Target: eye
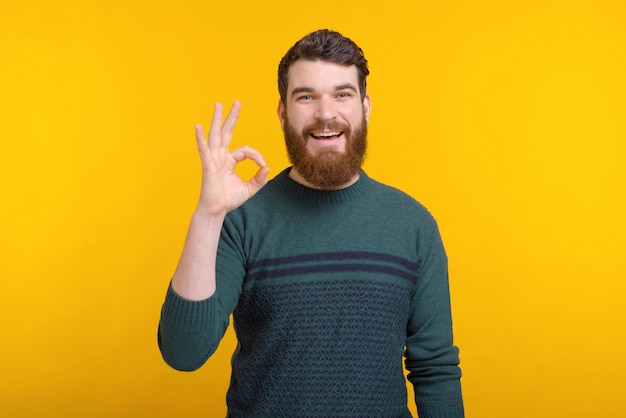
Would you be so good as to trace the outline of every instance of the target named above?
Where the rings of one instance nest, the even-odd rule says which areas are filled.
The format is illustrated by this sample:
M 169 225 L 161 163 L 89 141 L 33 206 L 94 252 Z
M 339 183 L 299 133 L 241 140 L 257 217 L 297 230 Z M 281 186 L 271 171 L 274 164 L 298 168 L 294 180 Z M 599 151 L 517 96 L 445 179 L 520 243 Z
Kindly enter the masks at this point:
M 337 95 L 338 98 L 347 98 L 352 97 L 352 94 L 349 92 L 339 92 Z
M 313 99 L 312 95 L 300 95 L 297 100 L 302 101 L 308 101 Z

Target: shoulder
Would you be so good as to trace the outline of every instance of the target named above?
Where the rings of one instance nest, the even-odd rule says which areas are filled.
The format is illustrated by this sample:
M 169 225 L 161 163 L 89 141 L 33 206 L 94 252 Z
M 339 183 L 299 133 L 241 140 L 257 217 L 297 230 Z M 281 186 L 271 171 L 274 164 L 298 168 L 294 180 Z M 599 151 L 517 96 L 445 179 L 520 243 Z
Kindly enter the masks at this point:
M 392 213 L 409 218 L 413 218 L 423 223 L 432 224 L 436 224 L 435 218 L 427 208 L 419 201 L 414 197 L 403 191 L 397 188 L 380 182 L 370 178 L 372 189 L 371 197 L 376 200 L 378 204 L 384 205 Z

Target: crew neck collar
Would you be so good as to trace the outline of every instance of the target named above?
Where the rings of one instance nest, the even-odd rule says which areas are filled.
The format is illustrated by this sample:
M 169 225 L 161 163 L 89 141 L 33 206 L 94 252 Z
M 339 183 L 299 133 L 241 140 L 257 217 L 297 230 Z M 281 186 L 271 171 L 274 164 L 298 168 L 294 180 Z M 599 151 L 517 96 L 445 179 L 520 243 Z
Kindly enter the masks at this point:
M 314 189 L 303 185 L 292 179 L 289 175 L 291 168 L 290 166 L 276 176 L 273 181 L 274 181 L 289 194 L 299 199 L 323 203 L 332 203 L 348 201 L 366 192 L 370 186 L 372 181 L 363 170 L 360 171 L 359 178 L 356 182 L 347 187 L 334 190 L 324 190 Z

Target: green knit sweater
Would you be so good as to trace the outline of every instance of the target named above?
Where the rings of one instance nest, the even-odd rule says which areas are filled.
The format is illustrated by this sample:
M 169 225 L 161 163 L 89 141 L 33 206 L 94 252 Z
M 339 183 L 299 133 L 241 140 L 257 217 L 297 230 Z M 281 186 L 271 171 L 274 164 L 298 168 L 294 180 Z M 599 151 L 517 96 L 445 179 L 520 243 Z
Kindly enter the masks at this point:
M 362 172 L 359 180 L 350 187 L 335 191 L 320 191 L 304 187 L 290 179 L 286 169 L 240 208 L 227 214 L 218 251 L 216 294 L 207 300 L 194 302 L 183 299 L 169 288 L 163 307 L 159 331 L 159 346 L 166 362 L 178 370 L 194 370 L 200 367 L 215 350 L 227 327 L 232 313 L 239 345 L 232 359 L 232 380 L 226 397 L 230 417 L 409 417 L 403 357 L 421 418 L 459 418 L 464 416 L 461 392 L 458 350 L 453 345 L 446 257 L 436 223 L 424 207 L 404 193 L 375 181 Z

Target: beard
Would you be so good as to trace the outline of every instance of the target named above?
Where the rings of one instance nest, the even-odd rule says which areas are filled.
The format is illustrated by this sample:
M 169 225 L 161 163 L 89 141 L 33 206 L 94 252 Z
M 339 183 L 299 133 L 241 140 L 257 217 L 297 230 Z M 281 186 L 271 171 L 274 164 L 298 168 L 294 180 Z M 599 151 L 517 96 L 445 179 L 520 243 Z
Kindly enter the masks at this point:
M 365 158 L 367 143 L 367 122 L 364 114 L 360 124 L 352 129 L 347 123 L 332 122 L 327 124 L 322 122 L 305 126 L 300 133 L 290 124 L 286 116 L 284 123 L 284 135 L 289 159 L 295 169 L 307 182 L 320 189 L 337 189 L 353 180 L 359 173 Z M 307 149 L 307 139 L 312 140 L 309 134 L 315 131 L 320 131 L 325 129 L 344 132 L 345 140 L 345 148 L 343 152 L 331 150 L 319 152 L 313 156 Z

